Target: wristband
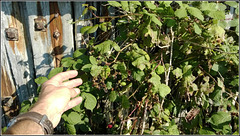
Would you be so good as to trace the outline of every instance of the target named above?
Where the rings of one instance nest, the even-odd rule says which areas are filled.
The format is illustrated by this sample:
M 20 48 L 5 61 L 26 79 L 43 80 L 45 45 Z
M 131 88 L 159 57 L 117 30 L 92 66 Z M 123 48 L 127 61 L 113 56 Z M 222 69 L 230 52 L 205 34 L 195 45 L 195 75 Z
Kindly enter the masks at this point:
M 44 134 L 52 134 L 53 132 L 53 126 L 50 120 L 49 121 L 46 115 L 42 115 L 36 112 L 26 112 L 28 113 L 21 114 L 16 117 L 15 117 L 9 122 L 8 127 L 12 126 L 14 124 L 19 121 L 24 120 L 31 120 L 35 122 L 41 126 L 43 128 Z

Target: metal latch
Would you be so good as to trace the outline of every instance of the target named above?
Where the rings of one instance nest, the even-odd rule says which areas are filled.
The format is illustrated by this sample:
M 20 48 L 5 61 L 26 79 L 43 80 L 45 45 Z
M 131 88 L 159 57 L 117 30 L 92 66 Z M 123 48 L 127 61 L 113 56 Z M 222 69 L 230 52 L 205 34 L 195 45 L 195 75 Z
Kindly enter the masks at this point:
M 11 28 L 6 28 L 5 31 L 6 35 L 6 39 L 9 41 L 18 41 L 18 29 L 14 28 L 15 27 L 9 27 Z

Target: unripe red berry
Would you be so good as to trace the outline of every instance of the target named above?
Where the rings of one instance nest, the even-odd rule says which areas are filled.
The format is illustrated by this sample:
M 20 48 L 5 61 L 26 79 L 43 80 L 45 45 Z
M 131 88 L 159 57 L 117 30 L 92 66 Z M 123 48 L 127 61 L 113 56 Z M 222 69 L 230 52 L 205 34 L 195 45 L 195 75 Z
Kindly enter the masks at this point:
M 108 128 L 112 128 L 112 124 L 108 124 Z

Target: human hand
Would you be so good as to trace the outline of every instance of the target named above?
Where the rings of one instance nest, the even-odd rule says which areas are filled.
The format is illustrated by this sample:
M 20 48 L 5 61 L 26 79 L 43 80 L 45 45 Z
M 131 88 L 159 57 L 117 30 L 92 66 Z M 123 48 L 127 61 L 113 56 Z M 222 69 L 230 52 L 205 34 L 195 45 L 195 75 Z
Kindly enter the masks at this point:
M 69 71 L 63 72 L 56 75 L 44 83 L 43 83 L 39 98 L 35 105 L 30 109 L 30 111 L 35 112 L 37 112 L 43 115 L 45 114 L 52 123 L 54 128 L 56 127 L 59 122 L 61 118 L 61 115 L 67 110 L 77 105 L 82 102 L 82 97 L 73 97 L 77 96 L 80 92 L 80 88 L 73 88 L 82 84 L 82 80 L 79 78 L 71 80 L 64 82 L 63 81 L 76 77 L 79 73 L 75 70 L 71 70 Z M 72 98 L 74 98 L 74 99 L 70 100 Z

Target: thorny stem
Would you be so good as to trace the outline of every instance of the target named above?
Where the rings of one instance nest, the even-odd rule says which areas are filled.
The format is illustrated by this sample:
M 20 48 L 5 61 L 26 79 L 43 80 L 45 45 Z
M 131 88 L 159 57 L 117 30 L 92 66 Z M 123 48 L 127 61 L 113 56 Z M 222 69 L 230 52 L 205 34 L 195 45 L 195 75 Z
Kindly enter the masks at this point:
M 172 27 L 170 27 L 171 36 L 172 36 L 170 48 L 170 58 L 168 71 L 165 81 L 166 81 L 166 85 L 168 85 L 169 78 L 170 72 L 172 66 L 172 62 L 173 50 L 174 34 L 173 30 L 172 32 Z
M 147 107 L 148 101 L 148 100 L 147 98 L 145 105 L 144 113 L 143 120 L 142 129 L 141 134 L 142 136 L 145 128 L 146 120 L 147 109 L 148 105 Z
M 207 74 L 212 80 L 213 78 L 213 80 L 217 85 L 218 82 L 207 72 L 199 65 L 198 68 L 199 66 L 200 70 Z
M 238 54 L 238 52 L 234 53 L 236 52 L 225 52 L 221 50 L 215 48 L 207 47 L 200 45 L 197 43 L 195 43 L 190 41 L 186 41 L 184 42 L 189 42 L 189 43 L 194 45 L 197 46 L 204 48 L 213 50 L 217 51 L 221 53 L 232 54 Z
M 96 16 L 93 18 L 86 19 L 82 20 L 78 20 L 74 22 L 71 23 L 77 23 L 81 21 L 87 21 L 91 20 L 100 19 L 111 18 L 111 20 L 116 18 L 120 18 L 128 16 L 136 15 L 137 16 L 142 16 L 142 14 L 141 14 L 134 13 L 125 15 L 113 16 Z

